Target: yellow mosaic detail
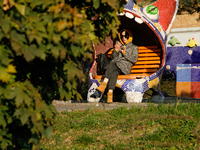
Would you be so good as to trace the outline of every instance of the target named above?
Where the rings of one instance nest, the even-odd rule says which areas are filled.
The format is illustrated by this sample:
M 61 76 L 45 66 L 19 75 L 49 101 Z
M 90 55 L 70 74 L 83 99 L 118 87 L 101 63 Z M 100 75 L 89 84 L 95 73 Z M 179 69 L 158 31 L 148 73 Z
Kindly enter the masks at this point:
M 103 83 L 103 80 L 101 79 L 97 79 L 97 80 L 100 85 L 102 81 Z
M 154 23 L 154 25 L 159 31 L 160 32 L 161 32 L 161 28 L 160 24 L 156 23 Z
M 136 5 L 134 5 L 133 8 L 138 12 L 140 12 L 140 7 Z
M 124 83 L 126 80 L 117 80 L 116 87 L 121 88 L 121 87 Z M 103 83 L 103 80 L 102 79 L 97 79 L 97 80 L 99 83 L 100 85 L 102 81 Z
M 149 88 L 154 88 L 152 89 L 156 90 L 159 83 L 159 78 L 158 77 L 153 80 L 148 82 Z

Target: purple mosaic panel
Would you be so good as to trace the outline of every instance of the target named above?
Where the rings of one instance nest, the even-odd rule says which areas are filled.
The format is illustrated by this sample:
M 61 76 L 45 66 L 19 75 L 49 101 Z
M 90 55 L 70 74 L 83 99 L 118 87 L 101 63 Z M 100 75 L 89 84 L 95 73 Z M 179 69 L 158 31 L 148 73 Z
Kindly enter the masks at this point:
M 200 82 L 200 64 L 191 64 L 191 82 Z
M 200 46 L 199 46 L 192 48 L 180 46 L 175 46 L 177 47 L 167 47 L 166 63 L 166 67 L 168 65 L 170 65 L 170 69 L 168 71 L 165 66 L 165 70 L 169 72 L 174 72 L 176 75 L 176 65 L 179 64 L 193 64 L 200 63 Z M 192 55 L 190 55 L 188 54 L 188 50 L 192 50 L 193 51 Z

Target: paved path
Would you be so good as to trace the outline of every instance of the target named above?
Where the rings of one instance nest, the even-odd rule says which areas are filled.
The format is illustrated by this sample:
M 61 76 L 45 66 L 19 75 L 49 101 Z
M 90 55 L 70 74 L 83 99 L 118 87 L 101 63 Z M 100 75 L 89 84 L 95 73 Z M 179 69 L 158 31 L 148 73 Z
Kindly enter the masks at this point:
M 86 100 L 81 102 L 73 100 L 67 101 L 66 102 L 64 101 L 54 100 L 52 104 L 56 109 L 58 112 L 65 111 L 73 111 L 91 109 L 103 109 L 107 110 L 111 109 L 115 109 L 119 107 L 127 107 L 127 109 L 130 109 L 132 107 L 148 107 L 150 104 L 156 106 L 160 105 L 157 103 L 153 103 L 149 100 L 151 99 L 143 99 L 142 103 L 129 103 L 115 102 L 111 104 L 109 104 L 105 103 L 105 100 L 101 100 L 101 102 L 89 103 Z M 191 103 L 189 102 L 196 103 L 200 103 L 200 99 L 188 98 L 167 97 L 166 97 L 164 103 L 165 104 L 174 104 L 178 102 L 179 103 Z

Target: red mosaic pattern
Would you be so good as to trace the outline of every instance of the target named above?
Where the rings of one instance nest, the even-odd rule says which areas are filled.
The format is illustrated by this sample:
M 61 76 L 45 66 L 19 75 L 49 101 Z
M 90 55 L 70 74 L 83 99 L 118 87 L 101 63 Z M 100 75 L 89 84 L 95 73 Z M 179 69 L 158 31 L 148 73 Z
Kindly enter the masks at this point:
M 174 0 L 159 0 L 152 4 L 153 5 L 157 7 L 158 7 L 159 11 L 159 17 L 160 15 L 159 21 L 165 31 L 166 31 L 172 20 L 175 12 L 176 10 L 176 3 L 178 3 Z
M 107 37 L 104 44 L 99 42 L 98 41 L 98 45 L 94 45 L 95 54 L 95 58 L 96 58 L 98 54 L 103 53 L 104 53 L 109 49 L 113 47 L 113 42 L 110 36 L 108 37 Z
M 191 82 L 191 97 L 196 98 L 200 98 L 200 82 Z

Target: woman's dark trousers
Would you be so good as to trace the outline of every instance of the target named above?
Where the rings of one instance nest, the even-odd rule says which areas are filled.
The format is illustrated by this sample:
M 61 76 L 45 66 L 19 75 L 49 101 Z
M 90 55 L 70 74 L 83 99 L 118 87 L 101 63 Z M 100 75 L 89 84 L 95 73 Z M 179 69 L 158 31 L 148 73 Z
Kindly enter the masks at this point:
M 106 68 L 105 75 L 104 77 L 109 79 L 108 84 L 108 89 L 113 89 L 114 91 L 115 88 L 118 76 L 121 72 L 121 70 L 117 67 L 115 62 L 111 62 Z

